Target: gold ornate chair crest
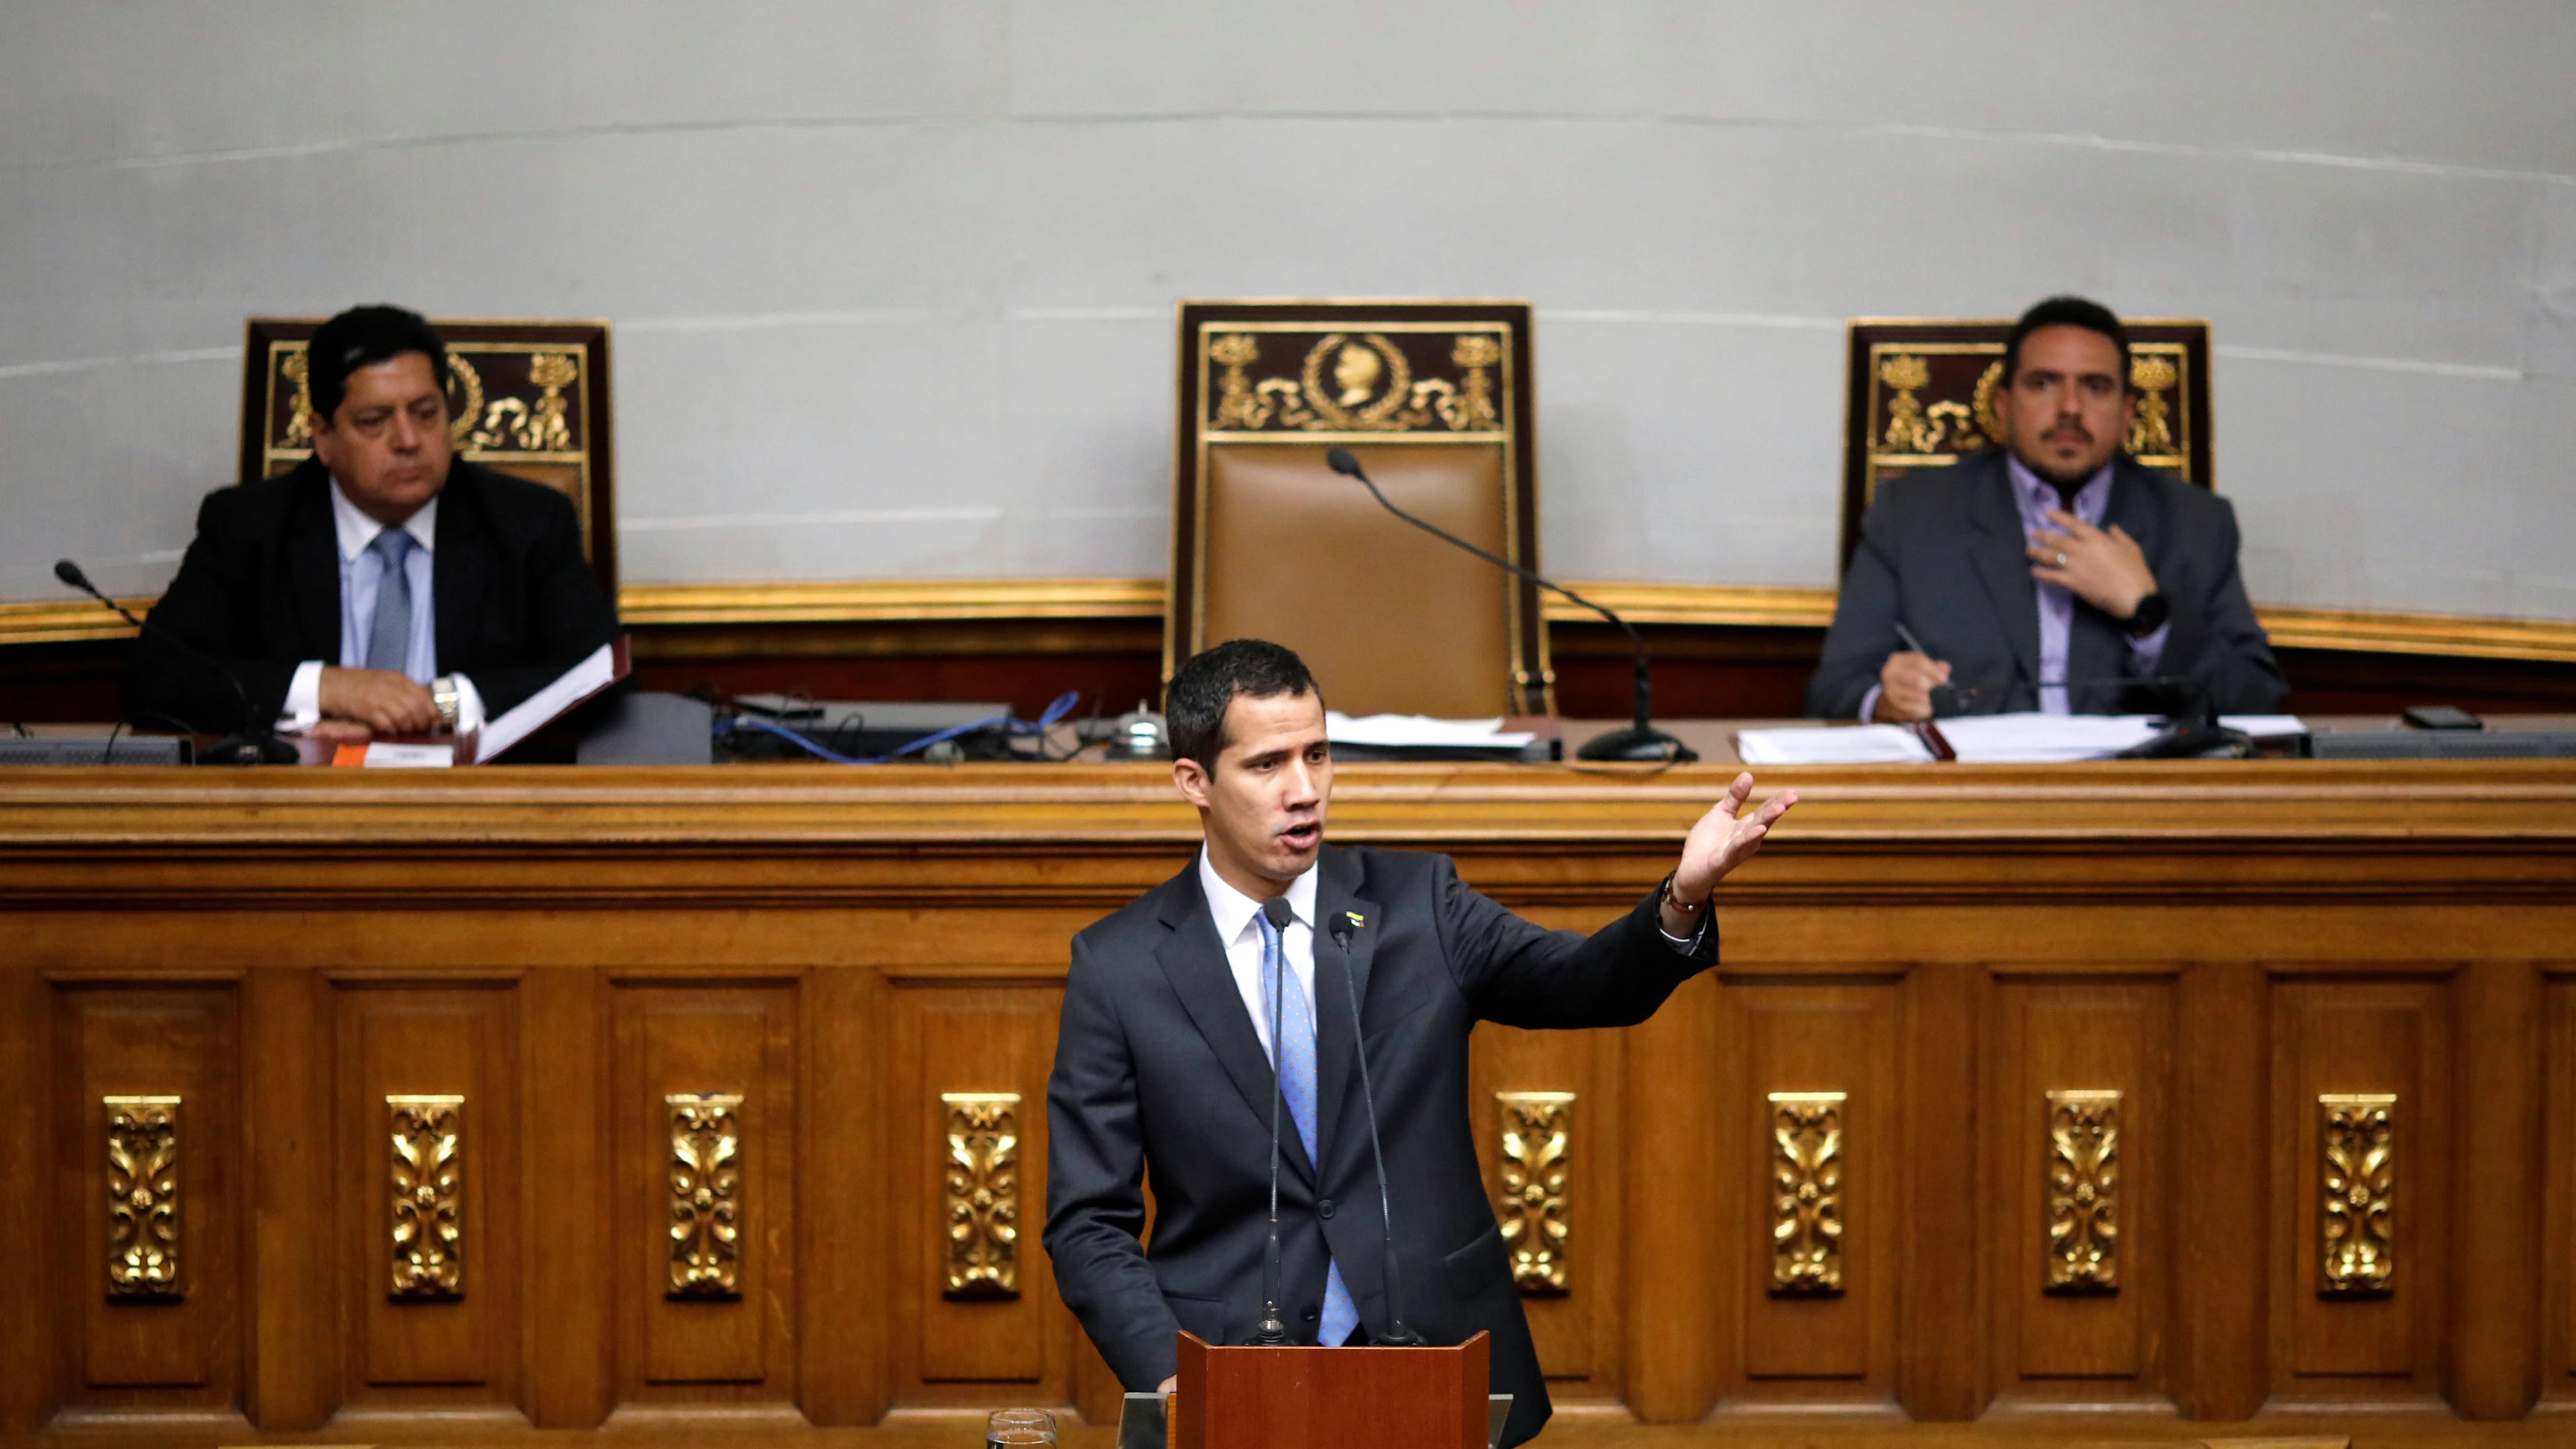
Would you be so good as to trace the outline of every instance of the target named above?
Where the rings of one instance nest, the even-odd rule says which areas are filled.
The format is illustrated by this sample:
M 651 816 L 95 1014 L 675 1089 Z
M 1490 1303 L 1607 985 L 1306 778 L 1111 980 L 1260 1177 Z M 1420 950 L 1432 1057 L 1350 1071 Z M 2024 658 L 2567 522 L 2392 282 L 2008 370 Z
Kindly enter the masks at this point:
M 1551 710 L 1546 631 L 1536 588 L 1422 533 L 1383 511 L 1360 484 L 1329 470 L 1328 448 L 1347 445 L 1394 503 L 1526 568 L 1538 568 L 1536 477 L 1530 397 L 1530 309 L 1525 302 L 1187 302 L 1180 304 L 1173 544 L 1163 672 L 1209 645 L 1251 635 L 1295 648 L 1318 674 L 1334 707 L 1355 714 L 1391 711 L 1460 718 Z
M 1918 469 L 1945 465 L 2003 440 L 2004 422 L 1997 405 L 2004 347 L 2013 321 L 1859 319 L 1849 324 L 1847 413 L 1840 561 L 1846 568 L 1877 484 Z M 2141 396 L 2125 449 L 2140 461 L 2214 490 L 2210 437 L 2208 324 L 2203 320 L 2127 319 L 2131 350 L 2131 382 Z
M 608 327 L 605 322 L 510 322 L 434 321 L 450 351 L 450 431 L 458 454 L 474 462 L 556 488 L 575 503 L 588 559 L 607 597 L 616 598 Z M 322 319 L 251 318 L 247 325 L 240 478 L 244 482 L 287 472 L 312 454 L 310 391 L 306 373 L 308 340 Z

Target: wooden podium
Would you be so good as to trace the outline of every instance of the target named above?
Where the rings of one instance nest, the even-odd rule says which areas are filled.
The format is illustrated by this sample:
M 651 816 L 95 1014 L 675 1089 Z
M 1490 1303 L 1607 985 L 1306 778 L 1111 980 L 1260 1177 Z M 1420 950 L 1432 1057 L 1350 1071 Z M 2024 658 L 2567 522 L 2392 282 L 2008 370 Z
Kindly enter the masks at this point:
M 1455 1348 L 1214 1347 L 1184 1330 L 1179 1336 L 1177 1387 L 1169 1406 L 1169 1449 L 1395 1449 L 1484 1449 L 1488 1434 L 1489 1338 L 1482 1331 Z

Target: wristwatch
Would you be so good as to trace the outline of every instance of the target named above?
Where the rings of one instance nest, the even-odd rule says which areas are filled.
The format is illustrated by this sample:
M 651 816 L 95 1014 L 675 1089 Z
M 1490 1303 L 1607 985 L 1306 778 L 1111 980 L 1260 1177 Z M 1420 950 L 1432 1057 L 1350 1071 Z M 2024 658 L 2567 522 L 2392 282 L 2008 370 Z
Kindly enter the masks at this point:
M 434 679 L 430 686 L 434 705 L 442 727 L 450 731 L 457 727 L 461 703 L 459 686 L 453 675 L 443 675 Z
M 1685 917 L 1694 917 L 1709 905 L 1706 897 L 1696 904 L 1684 905 L 1674 894 L 1675 874 L 1668 874 L 1659 888 L 1658 908 L 1667 907 Z
M 2140 639 L 2152 634 L 2168 622 L 2171 614 L 2170 600 L 2159 592 L 2151 592 L 2139 601 L 2133 613 L 2124 623 L 2127 634 L 2134 639 Z

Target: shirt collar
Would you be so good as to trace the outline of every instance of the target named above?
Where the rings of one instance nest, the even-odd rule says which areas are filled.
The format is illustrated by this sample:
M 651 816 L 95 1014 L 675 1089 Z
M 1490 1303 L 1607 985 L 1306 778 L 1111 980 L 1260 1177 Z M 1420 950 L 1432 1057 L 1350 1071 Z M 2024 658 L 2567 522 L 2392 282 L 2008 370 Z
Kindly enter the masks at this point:
M 1248 897 L 1225 882 L 1215 870 L 1204 845 L 1198 863 L 1200 879 L 1220 941 L 1230 943 L 1239 938 L 1261 907 L 1262 902 Z M 1313 931 L 1321 856 L 1282 892 L 1290 905 L 1294 921 Z
M 2006 467 L 2020 510 L 2026 517 L 2044 521 L 2048 509 L 2066 507 L 2068 503 L 2053 484 L 2041 478 L 2024 464 L 2018 456 L 2006 453 Z M 2088 524 L 2099 527 L 2105 514 L 2115 466 L 2107 461 L 2076 493 L 2071 502 L 2071 511 Z
M 354 562 L 386 526 L 359 509 L 346 495 L 335 476 L 330 480 L 329 489 L 338 548 L 344 562 Z M 401 525 L 424 550 L 434 553 L 438 497 L 434 496 Z

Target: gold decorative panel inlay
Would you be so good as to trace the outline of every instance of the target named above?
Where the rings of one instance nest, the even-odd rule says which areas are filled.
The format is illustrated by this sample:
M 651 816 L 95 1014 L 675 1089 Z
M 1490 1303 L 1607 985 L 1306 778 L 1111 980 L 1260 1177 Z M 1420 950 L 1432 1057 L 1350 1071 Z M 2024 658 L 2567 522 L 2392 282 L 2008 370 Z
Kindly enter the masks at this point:
M 1202 396 L 1208 401 L 1204 427 L 1214 434 L 1378 433 L 1497 438 L 1504 432 L 1509 389 L 1503 378 L 1511 331 L 1505 324 L 1362 324 L 1338 330 L 1308 325 L 1208 323 Z
M 2321 1118 L 2320 1238 L 2322 1259 L 2318 1293 L 2323 1297 L 2372 1297 L 2393 1293 L 2395 1264 L 2393 1122 L 2396 1094 L 2326 1094 L 2318 1096 Z
M 2118 1162 L 2122 1097 L 2120 1090 L 2048 1090 L 2048 1152 L 2044 1217 L 2047 1254 L 2045 1291 L 2063 1294 L 2116 1292 L 2119 1283 Z
M 460 1298 L 463 1293 L 463 1208 L 462 1097 L 457 1095 L 388 1095 L 385 1099 L 389 1122 L 389 1227 L 391 1247 L 389 1297 L 400 1300 Z
M 588 446 L 582 391 L 589 383 L 583 350 L 577 345 L 539 341 L 447 340 L 451 443 L 471 460 L 586 462 Z M 269 344 L 264 471 L 272 475 L 311 455 L 313 442 L 308 343 L 304 338 L 275 338 Z
M 1771 1248 L 1770 1293 L 1779 1296 L 1832 1295 L 1842 1293 L 1842 1132 L 1845 1092 L 1777 1092 L 1769 1094 L 1772 1175 L 1769 1220 Z
M 1499 1189 L 1497 1213 L 1516 1284 L 1525 1295 L 1561 1295 L 1568 1291 L 1569 1224 L 1566 1204 L 1569 1180 L 1571 1115 L 1576 1094 L 1570 1092 L 1502 1091 L 1496 1094 L 1499 1107 Z
M 1875 342 L 1870 353 L 1871 413 L 1870 461 L 1875 468 L 1943 465 L 1983 449 L 2005 445 L 2007 423 L 1999 408 L 2004 342 Z M 2130 380 L 2137 402 L 2123 449 L 2144 464 L 2190 476 L 2186 379 L 2190 356 L 2184 342 L 2132 340 Z
M 106 1122 L 107 1292 L 110 1299 L 137 1300 L 182 1298 L 179 1151 L 180 1096 L 110 1096 L 102 1098 Z
M 1019 1294 L 1017 1245 L 1020 1201 L 1018 1110 L 1022 1099 L 1018 1093 L 943 1093 L 941 1098 L 946 1147 L 943 1217 L 945 1244 L 945 1295 L 951 1298 L 1016 1298 Z
M 667 1094 L 665 1101 L 669 1136 L 667 1173 L 669 1250 L 666 1296 L 676 1298 L 733 1298 L 740 1294 L 741 1217 L 744 1207 L 739 1112 L 744 1099 L 741 1093 L 682 1094 Z

